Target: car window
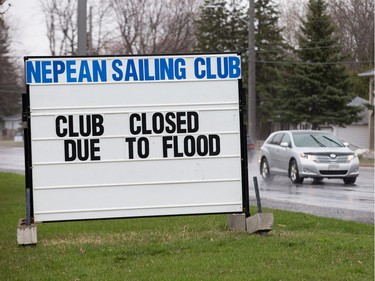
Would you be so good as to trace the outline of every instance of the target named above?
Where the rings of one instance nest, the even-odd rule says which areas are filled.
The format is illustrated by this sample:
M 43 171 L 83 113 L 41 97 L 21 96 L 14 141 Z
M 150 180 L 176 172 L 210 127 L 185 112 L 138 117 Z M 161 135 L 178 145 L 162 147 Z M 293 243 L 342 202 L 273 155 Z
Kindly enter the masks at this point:
M 273 136 L 269 138 L 267 142 L 267 144 L 271 144 L 273 140 L 273 138 L 276 136 Z
M 291 140 L 289 134 L 286 133 L 282 138 L 280 143 L 284 142 L 288 143 L 289 146 L 291 142 Z
M 271 142 L 271 144 L 279 145 L 284 134 L 285 133 L 279 133 L 275 135 Z
M 293 133 L 293 137 L 295 145 L 298 147 L 344 147 L 344 145 L 338 138 L 333 135 L 329 133 L 323 133 L 309 132 L 307 133 Z

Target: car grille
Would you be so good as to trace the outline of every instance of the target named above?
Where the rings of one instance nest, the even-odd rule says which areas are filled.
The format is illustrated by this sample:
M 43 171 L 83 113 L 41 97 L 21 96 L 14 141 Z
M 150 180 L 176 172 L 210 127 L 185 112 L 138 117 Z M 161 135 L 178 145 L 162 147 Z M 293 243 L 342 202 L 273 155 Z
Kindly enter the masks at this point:
M 319 171 L 321 175 L 346 175 L 348 171 L 346 170 L 321 170 Z
M 328 155 L 323 155 L 317 154 L 319 155 L 316 155 L 319 162 L 322 163 L 333 163 L 331 162 L 338 163 L 346 163 L 348 158 L 348 155 L 337 155 L 337 157 L 336 158 L 332 158 Z

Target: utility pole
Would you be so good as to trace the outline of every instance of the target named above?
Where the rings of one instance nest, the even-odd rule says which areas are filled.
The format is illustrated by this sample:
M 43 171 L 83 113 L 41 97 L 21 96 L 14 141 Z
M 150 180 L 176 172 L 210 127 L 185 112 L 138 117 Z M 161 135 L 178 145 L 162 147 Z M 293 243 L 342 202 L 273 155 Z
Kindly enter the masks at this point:
M 78 17 L 77 20 L 78 40 L 78 55 L 87 55 L 87 32 L 86 28 L 87 12 L 87 0 L 78 0 L 78 9 L 77 13 Z
M 93 43 L 92 34 L 92 28 L 93 30 L 92 21 L 92 6 L 90 6 L 89 11 L 89 28 L 88 41 L 89 39 L 88 44 L 88 54 L 91 55 L 92 55 L 92 41 Z
M 248 116 L 247 125 L 247 130 L 249 135 L 252 136 L 255 141 L 257 140 L 256 123 L 256 98 L 255 75 L 255 25 L 254 27 L 255 19 L 255 7 L 254 0 L 249 0 L 249 11 L 248 44 L 248 91 L 247 118 Z

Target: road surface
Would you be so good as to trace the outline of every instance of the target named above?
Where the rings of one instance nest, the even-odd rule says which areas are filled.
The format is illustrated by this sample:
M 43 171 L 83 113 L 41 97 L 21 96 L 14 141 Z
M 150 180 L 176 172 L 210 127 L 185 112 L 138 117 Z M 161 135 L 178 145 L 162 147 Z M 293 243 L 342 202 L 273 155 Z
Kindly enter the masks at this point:
M 23 147 L 3 146 L 0 143 L 0 171 L 7 172 L 12 172 L 17 173 L 24 174 L 25 170 L 24 157 L 24 149 Z
M 304 184 L 292 184 L 289 177 L 275 176 L 272 182 L 264 182 L 259 173 L 259 162 L 257 153 L 249 153 L 249 180 L 251 205 L 256 205 L 253 177 L 257 177 L 262 205 L 263 207 L 267 207 L 280 209 L 314 214 L 320 216 L 337 218 L 368 223 L 374 223 L 374 167 L 360 167 L 360 175 L 354 185 L 345 185 L 341 179 L 325 179 L 321 184 L 314 184 L 311 179 L 305 179 Z

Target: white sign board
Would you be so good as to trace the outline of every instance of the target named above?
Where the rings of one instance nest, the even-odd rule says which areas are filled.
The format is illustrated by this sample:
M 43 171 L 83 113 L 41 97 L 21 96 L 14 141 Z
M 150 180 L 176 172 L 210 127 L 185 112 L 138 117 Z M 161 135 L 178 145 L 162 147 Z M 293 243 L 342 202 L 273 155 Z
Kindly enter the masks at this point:
M 35 222 L 69 220 L 190 214 L 243 212 L 239 99 L 240 57 L 232 52 L 214 55 L 91 57 L 29 57 L 25 59 L 26 80 L 30 104 L 30 141 L 32 160 L 32 187 L 34 218 Z

